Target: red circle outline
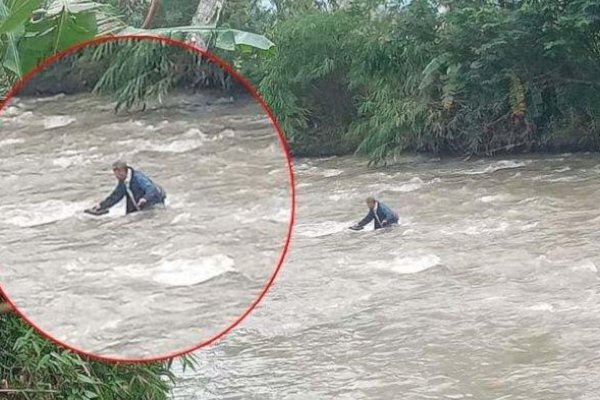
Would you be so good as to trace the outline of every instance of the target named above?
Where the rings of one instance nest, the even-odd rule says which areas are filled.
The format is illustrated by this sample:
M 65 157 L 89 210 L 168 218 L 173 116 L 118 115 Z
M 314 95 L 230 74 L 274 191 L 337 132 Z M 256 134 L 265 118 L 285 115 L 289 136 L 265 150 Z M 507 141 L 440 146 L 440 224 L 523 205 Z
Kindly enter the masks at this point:
M 292 155 L 282 129 L 273 113 L 250 82 L 227 63 L 214 54 L 179 40 L 160 36 L 141 34 L 121 35 L 123 36 L 106 35 L 97 37 L 72 46 L 47 58 L 36 67 L 27 73 L 17 82 L 0 102 L 0 113 L 11 99 L 16 96 L 26 83 L 51 64 L 77 52 L 87 46 L 122 40 L 152 40 L 178 47 L 196 53 L 218 65 L 239 82 L 258 102 L 269 117 L 278 134 L 279 142 L 287 161 L 291 200 L 291 213 L 284 245 L 274 270 L 257 297 L 242 314 L 224 329 L 213 336 L 192 347 L 160 356 L 141 358 L 122 358 L 97 355 L 66 344 L 46 333 L 17 308 L 8 295 L 2 284 L 0 282 L 0 293 L 10 305 L 15 313 L 28 323 L 43 337 L 63 348 L 74 351 L 82 356 L 93 360 L 132 364 L 166 361 L 185 355 L 215 343 L 229 333 L 249 315 L 263 299 L 273 284 L 283 265 L 290 246 L 296 211 L 296 199 L 295 180 Z

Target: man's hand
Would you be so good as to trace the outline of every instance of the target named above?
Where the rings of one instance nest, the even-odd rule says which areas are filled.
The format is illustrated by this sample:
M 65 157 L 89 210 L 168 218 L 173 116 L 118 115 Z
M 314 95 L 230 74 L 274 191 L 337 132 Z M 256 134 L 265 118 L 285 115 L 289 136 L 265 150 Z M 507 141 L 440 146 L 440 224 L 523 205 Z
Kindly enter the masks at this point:
M 145 198 L 141 198 L 138 202 L 137 206 L 141 209 L 146 205 L 147 201 Z
M 97 204 L 90 208 L 83 211 L 86 213 L 94 215 L 102 215 L 108 213 L 108 211 L 107 209 L 103 209 L 100 204 Z

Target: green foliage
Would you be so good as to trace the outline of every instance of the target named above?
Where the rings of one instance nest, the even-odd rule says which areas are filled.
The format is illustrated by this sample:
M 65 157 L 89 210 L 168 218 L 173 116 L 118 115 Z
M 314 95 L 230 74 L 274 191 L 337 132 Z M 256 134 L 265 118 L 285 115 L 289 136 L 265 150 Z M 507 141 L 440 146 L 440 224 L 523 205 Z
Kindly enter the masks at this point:
M 85 360 L 69 351 L 58 348 L 35 333 L 31 328 L 27 327 L 15 316 L 11 314 L 0 315 L 0 398 L 45 400 L 56 399 L 79 400 L 83 399 L 122 400 L 160 400 L 168 398 L 169 390 L 174 381 L 174 377 L 170 370 L 170 362 L 135 365 L 121 365 Z M 185 364 L 190 366 L 190 359 L 184 359 Z
M 201 57 L 195 53 L 157 41 L 127 39 L 116 42 L 109 42 L 90 49 L 86 49 L 78 61 L 80 65 L 86 65 L 99 63 L 106 66 L 106 70 L 95 84 L 94 91 L 98 93 L 110 94 L 117 99 L 116 110 L 126 110 L 135 107 L 145 107 L 148 101 L 153 100 L 161 101 L 172 88 L 180 86 L 194 87 L 194 86 L 227 88 L 230 84 L 229 78 L 223 70 L 212 62 Z
M 158 14 L 155 19 L 153 26 L 156 27 L 185 26 L 190 24 L 192 15 L 194 14 L 198 6 L 198 1 L 192 0 L 161 0 L 161 6 Z M 132 20 L 131 26 L 141 26 L 142 16 L 139 23 L 135 23 Z M 146 8 L 143 8 L 145 14 Z
M 118 11 L 123 9 L 123 3 L 114 1 L 103 3 L 86 0 L 48 0 L 44 1 L 30 0 L 0 0 L 0 89 L 4 94 L 14 82 L 44 59 L 73 45 L 101 35 L 138 35 L 168 37 L 183 39 L 185 35 L 192 32 L 200 34 L 213 48 L 229 52 L 238 52 L 246 57 L 256 57 L 257 51 L 267 50 L 273 46 L 272 42 L 261 35 L 233 28 L 210 26 L 205 27 L 193 26 L 166 27 L 153 29 L 141 29 L 126 25 Z M 94 62 L 108 63 L 106 75 L 99 79 L 98 91 L 114 93 L 121 107 L 127 108 L 140 104 L 144 105 L 147 100 L 158 100 L 179 81 L 196 79 L 199 74 L 205 76 L 199 80 L 210 81 L 215 74 L 214 67 L 207 79 L 205 62 L 189 55 L 173 57 L 173 51 L 156 52 L 152 47 L 129 43 L 127 54 L 140 59 L 128 59 L 117 53 L 106 53 L 104 58 L 93 57 Z M 88 70 L 86 62 L 89 58 L 83 57 L 82 61 L 71 65 L 76 70 Z M 229 86 L 228 77 L 221 71 L 216 79 L 224 87 Z M 122 74 L 125 63 L 131 63 L 136 74 Z M 192 64 L 175 68 L 175 64 L 180 61 L 185 62 L 191 60 Z M 197 1 L 188 1 L 184 3 L 189 6 L 194 3 L 197 8 Z M 201 67 L 198 71 L 189 72 L 197 65 Z M 180 53 L 186 53 L 180 49 L 174 49 Z M 191 13 L 186 16 L 191 20 Z
M 162 37 L 167 37 L 181 40 L 185 39 L 184 35 L 188 33 L 197 33 L 208 42 L 212 43 L 214 48 L 232 51 L 239 49 L 248 52 L 254 49 L 267 50 L 275 45 L 264 36 L 241 30 L 227 28 L 207 27 L 187 26 L 185 27 L 157 28 L 158 29 L 141 29 L 129 27 L 120 32 L 119 35 L 138 35 Z
M 119 19 L 110 6 L 87 0 L 0 0 L 0 87 L 3 95 L 12 84 L 33 68 L 41 61 L 54 54 L 71 46 L 99 35 L 112 33 L 121 29 L 125 26 Z
M 348 147 L 341 140 L 342 136 L 340 129 L 347 125 L 354 114 L 353 94 L 349 87 L 348 74 L 354 52 L 354 45 L 361 40 L 358 35 L 348 36 L 360 22 L 360 18 L 342 13 L 319 13 L 315 12 L 296 19 L 279 23 L 275 28 L 274 35 L 277 39 L 277 46 L 270 57 L 266 58 L 262 64 L 262 68 L 266 73 L 259 83 L 259 90 L 278 118 L 296 154 L 301 154 L 305 152 L 326 154 L 337 149 Z
M 275 25 L 282 28 L 274 32 L 278 45 L 274 54 L 262 63 L 264 74 L 260 88 L 285 128 L 294 150 L 303 153 L 308 144 L 323 141 L 335 135 L 336 151 L 355 150 L 368 156 L 372 163 L 384 163 L 398 152 L 411 151 L 469 155 L 524 151 L 570 149 L 599 150 L 598 124 L 600 109 L 600 3 L 590 0 L 576 0 L 571 2 L 528 0 L 517 2 L 468 2 L 460 0 L 443 1 L 445 12 L 440 12 L 436 4 L 425 0 L 414 0 L 407 3 L 355 0 L 333 12 L 314 7 L 300 12 L 283 13 L 284 21 Z M 322 96 L 315 98 L 314 89 L 324 78 L 338 82 L 332 94 L 338 104 L 353 104 L 342 109 L 322 104 Z M 336 122 L 337 130 L 317 123 L 324 119 Z M 359 15 L 360 19 L 344 23 Z M 333 28 L 324 27 L 326 20 Z
M 31 13 L 42 3 L 42 0 L 28 0 L 19 3 L 15 0 L 7 2 L 0 0 L 0 48 L 4 67 L 2 83 L 9 86 L 11 78 L 20 78 L 23 73 L 20 54 L 18 46 L 19 40 L 24 34 L 23 26 L 30 17 Z

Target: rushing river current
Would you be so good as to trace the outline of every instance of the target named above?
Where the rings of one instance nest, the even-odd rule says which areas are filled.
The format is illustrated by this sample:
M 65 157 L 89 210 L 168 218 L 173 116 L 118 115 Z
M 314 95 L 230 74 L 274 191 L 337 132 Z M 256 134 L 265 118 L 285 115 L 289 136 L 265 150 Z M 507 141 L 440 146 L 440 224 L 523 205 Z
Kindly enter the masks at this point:
M 172 396 L 177 399 L 367 399 L 588 400 L 600 398 L 600 298 L 598 281 L 600 208 L 600 159 L 595 155 L 567 154 L 467 161 L 408 158 L 393 167 L 372 169 L 354 156 L 318 160 L 294 159 L 298 206 L 290 253 L 268 296 L 243 323 L 217 343 L 194 353 L 200 362 L 196 371 L 177 369 L 178 381 Z M 33 120 L 20 120 L 23 128 L 2 137 L 2 236 L 3 252 L 2 279 L 9 293 L 38 321 L 52 311 L 57 332 L 75 343 L 83 325 L 70 323 L 60 310 L 92 324 L 102 319 L 114 327 L 104 329 L 103 338 L 88 337 L 88 344 L 97 346 L 110 337 L 121 352 L 131 340 L 140 347 L 150 328 L 164 335 L 191 335 L 207 315 L 208 293 L 219 292 L 222 312 L 244 308 L 271 272 L 286 231 L 290 210 L 285 163 L 274 138 L 242 137 L 236 131 L 221 153 L 171 153 L 179 138 L 154 151 L 150 162 L 143 151 L 133 157 L 172 192 L 173 203 L 163 217 L 97 220 L 72 215 L 113 184 L 106 165 L 120 146 L 141 145 L 134 136 L 121 144 L 94 139 L 95 129 L 136 128 L 138 120 L 147 125 L 151 117 L 108 123 L 93 113 L 84 113 L 67 129 L 79 139 L 79 148 L 44 141 L 42 133 L 24 134 L 27 129 L 36 131 L 62 108 L 59 102 L 36 104 Z M 373 194 L 400 214 L 400 225 L 390 230 L 352 232 L 346 228 L 367 214 L 364 198 Z M 170 274 L 185 274 L 196 264 L 169 263 L 175 253 L 182 259 L 206 258 L 201 269 L 220 277 L 166 292 Z M 242 117 L 220 110 L 204 122 L 221 126 L 233 124 L 242 132 L 265 117 L 238 105 Z M 199 174 L 218 174 L 232 165 L 252 165 L 221 184 L 192 180 L 187 171 L 192 164 Z M 164 134 L 191 129 L 197 118 L 183 109 L 172 117 Z M 116 252 L 128 262 L 107 269 L 108 254 L 95 254 L 99 250 Z M 115 300 L 134 317 L 123 321 L 108 305 Z M 219 203 L 206 204 L 205 193 L 232 200 L 224 211 Z M 134 310 L 145 307 L 157 314 L 148 322 L 136 319 Z M 219 212 L 208 225 L 194 212 L 197 208 Z M 150 239 L 156 230 L 174 238 L 173 247 Z M 178 320 L 156 311 L 170 310 L 190 318 Z M 191 251 L 192 232 L 206 240 Z M 91 99 L 78 99 L 81 109 L 97 107 Z M 75 151 L 97 145 L 94 158 Z M 236 238 L 229 249 L 219 241 L 224 237 Z M 53 224 L 31 227 L 52 216 Z M 160 271 L 149 272 L 145 257 Z M 263 166 L 249 162 L 259 156 Z M 132 254 L 121 249 L 136 247 Z
M 179 106 L 115 117 L 110 101 L 84 96 L 15 101 L 2 115 L 0 146 L 0 242 L 3 246 L 0 279 L 7 293 L 21 311 L 41 329 L 59 341 L 94 354 L 114 358 L 152 358 L 191 348 L 225 330 L 256 300 L 281 257 L 292 212 L 289 179 L 289 169 L 276 132 L 264 111 L 253 101 L 232 104 L 206 105 L 210 97 L 189 96 L 174 100 Z M 125 216 L 124 201 L 107 216 L 93 217 L 81 212 L 106 197 L 117 184 L 110 167 L 115 159 L 123 159 L 161 185 L 167 191 L 167 208 Z

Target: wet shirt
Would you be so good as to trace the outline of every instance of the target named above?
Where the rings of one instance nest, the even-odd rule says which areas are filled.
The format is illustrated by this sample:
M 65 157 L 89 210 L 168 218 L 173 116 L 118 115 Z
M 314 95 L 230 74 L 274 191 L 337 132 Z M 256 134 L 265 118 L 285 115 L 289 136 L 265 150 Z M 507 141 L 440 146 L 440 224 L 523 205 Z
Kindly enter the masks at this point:
M 137 204 L 141 198 L 145 198 L 147 202 L 145 206 L 151 206 L 157 204 L 163 204 L 166 197 L 166 193 L 160 186 L 156 184 L 142 172 L 129 168 L 127 179 L 119 182 L 114 190 L 105 200 L 100 203 L 101 209 L 107 209 L 113 206 L 123 199 L 123 197 L 127 197 L 126 213 L 138 211 Z

